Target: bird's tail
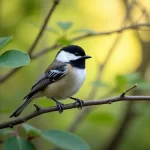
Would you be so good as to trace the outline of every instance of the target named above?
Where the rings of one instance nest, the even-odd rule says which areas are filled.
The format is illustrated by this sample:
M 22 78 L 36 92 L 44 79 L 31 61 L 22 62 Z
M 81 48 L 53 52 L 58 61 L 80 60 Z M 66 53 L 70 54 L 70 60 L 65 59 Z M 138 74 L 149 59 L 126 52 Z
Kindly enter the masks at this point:
M 11 116 L 10 115 L 10 119 L 12 117 L 18 117 L 27 105 L 31 102 L 32 98 L 28 98 L 15 110 L 17 111 L 13 112 Z

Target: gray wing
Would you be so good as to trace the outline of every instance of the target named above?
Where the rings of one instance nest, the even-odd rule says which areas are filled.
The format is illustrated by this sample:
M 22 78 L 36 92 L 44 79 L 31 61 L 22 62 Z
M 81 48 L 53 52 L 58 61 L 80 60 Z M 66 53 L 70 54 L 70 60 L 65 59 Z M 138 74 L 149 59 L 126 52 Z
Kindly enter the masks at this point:
M 67 68 L 66 65 L 62 65 L 64 66 L 60 66 L 58 69 L 58 67 L 55 69 L 53 69 L 43 74 L 36 82 L 32 87 L 32 88 L 29 94 L 24 97 L 25 100 L 27 98 L 28 99 L 32 97 L 33 95 L 39 91 L 45 90 L 44 89 L 45 87 L 50 84 L 58 80 L 63 77 L 66 73 L 67 72 Z

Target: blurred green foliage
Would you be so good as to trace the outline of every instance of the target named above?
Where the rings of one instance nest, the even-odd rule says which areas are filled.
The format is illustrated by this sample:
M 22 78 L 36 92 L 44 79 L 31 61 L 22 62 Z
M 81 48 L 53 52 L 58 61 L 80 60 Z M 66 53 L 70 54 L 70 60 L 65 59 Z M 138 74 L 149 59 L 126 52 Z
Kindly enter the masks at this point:
M 35 146 L 27 140 L 22 138 L 18 136 L 19 137 L 11 136 L 13 137 L 9 137 L 4 143 L 4 148 L 2 149 L 7 150 L 11 150 L 9 149 L 16 150 L 36 150 Z
M 88 150 L 90 149 L 87 143 L 77 136 L 71 133 L 63 131 L 55 130 L 50 130 L 42 131 L 28 124 L 24 124 L 19 128 L 24 128 L 26 132 L 23 134 L 27 135 L 25 137 L 21 137 L 19 131 L 20 129 L 16 131 L 13 131 L 9 129 L 2 129 L 0 133 L 1 137 L 8 136 L 8 137 L 5 141 L 3 147 L 4 150 L 11 150 L 9 149 L 16 150 L 27 150 L 27 149 L 31 150 L 35 150 L 36 148 L 31 142 L 33 139 L 38 137 L 46 140 L 51 143 L 53 143 L 61 148 L 67 149 L 70 150 Z
M 127 89 L 131 87 L 135 84 L 137 83 L 138 85 L 138 89 L 141 90 L 150 90 L 150 82 L 147 81 L 143 79 L 143 78 L 140 74 L 139 72 L 134 72 L 136 73 L 132 73 L 123 75 L 117 75 L 115 80 L 116 82 L 116 90 L 120 92 L 124 90 L 125 89 Z
M 144 95 L 149 95 L 150 86 L 149 81 L 149 66 L 145 75 L 137 70 L 145 59 L 143 58 L 144 52 L 141 40 L 142 41 L 149 43 L 150 39 L 145 37 L 149 36 L 149 32 L 140 31 L 139 35 L 143 35 L 140 40 L 135 31 L 127 31 L 122 33 L 122 37 L 113 53 L 109 62 L 105 67 L 100 80 L 95 80 L 98 65 L 103 63 L 109 51 L 113 41 L 116 35 L 99 36 L 88 38 L 74 42 L 70 39 L 87 34 L 95 34 L 100 31 L 107 31 L 119 28 L 126 11 L 124 1 L 110 1 L 96 0 L 91 2 L 91 0 L 82 1 L 78 0 L 74 1 L 67 0 L 61 1 L 45 30 L 46 31 L 34 52 L 38 52 L 55 44 L 66 45 L 71 44 L 75 44 L 79 45 L 85 49 L 87 54 L 91 55 L 94 58 L 89 62 L 87 62 L 87 77 L 83 86 L 75 96 L 82 99 L 85 99 L 93 86 L 99 89 L 98 90 L 95 100 L 104 96 L 109 97 L 120 94 L 135 84 L 138 83 L 138 88 L 134 90 L 138 94 Z M 83 112 L 76 109 L 64 111 L 61 115 L 57 113 L 48 113 L 28 121 L 29 124 L 24 124 L 19 127 L 18 126 L 13 129 L 0 130 L 0 139 L 3 143 L 0 144 L 0 149 L 17 149 L 21 148 L 30 149 L 44 149 L 42 150 L 52 149 L 54 145 L 62 146 L 58 142 L 64 142 L 63 148 L 70 148 L 65 145 L 68 140 L 77 141 L 86 148 L 90 148 L 96 150 L 103 149 L 112 139 L 114 134 L 117 130 L 125 114 L 126 102 L 118 102 L 113 104 L 94 107 L 92 111 L 79 126 L 75 132 L 75 135 L 62 131 L 68 128 L 78 113 Z M 52 1 L 46 0 L 16 0 L 12 1 L 6 0 L 0 1 L 0 37 L 6 37 L 0 40 L 0 47 L 6 46 L 0 50 L 1 54 L 7 52 L 7 50 L 13 48 L 22 50 L 26 53 L 36 37 L 43 22 L 44 18 L 52 4 Z M 33 61 L 27 66 L 25 66 L 17 73 L 4 83 L 0 85 L 0 112 L 1 122 L 8 121 L 10 113 L 21 103 L 23 97 L 27 94 L 35 80 L 44 72 L 46 67 L 51 63 L 59 49 L 55 49 Z M 136 115 L 126 130 L 125 134 L 118 147 L 118 150 L 137 150 L 150 149 L 149 137 L 150 138 L 149 104 L 145 102 L 139 102 L 135 104 L 133 111 Z M 55 104 L 44 97 L 35 102 L 42 107 L 48 107 Z M 135 21 L 140 15 L 140 9 L 135 8 L 132 12 L 131 16 Z M 35 109 L 31 103 L 21 115 L 25 115 Z M 0 77 L 9 71 L 7 68 L 0 68 Z M 149 10 L 149 1 L 144 0 L 140 2 Z M 47 140 L 40 135 L 47 130 L 47 135 L 51 134 L 49 139 L 47 136 Z M 64 136 L 62 141 L 56 135 L 61 135 L 69 137 L 66 141 Z M 13 43 L 7 44 L 12 41 L 12 37 L 7 37 L 11 35 L 14 37 Z M 75 145 L 72 148 L 76 148 L 77 142 L 69 145 Z M 62 103 L 70 103 L 70 100 L 66 100 Z M 86 143 L 79 138 L 85 139 Z M 146 21 L 145 17 L 141 21 Z M 16 131 L 20 134 L 16 136 Z M 51 132 L 56 131 L 55 134 Z M 85 144 L 88 143 L 89 147 Z

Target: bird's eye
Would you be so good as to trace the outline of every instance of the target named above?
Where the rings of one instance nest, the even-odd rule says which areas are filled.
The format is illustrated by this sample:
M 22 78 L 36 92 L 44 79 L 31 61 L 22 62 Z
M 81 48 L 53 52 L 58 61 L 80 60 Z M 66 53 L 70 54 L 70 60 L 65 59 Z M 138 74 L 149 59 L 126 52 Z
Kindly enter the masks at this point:
M 75 53 L 76 56 L 80 56 L 79 53 Z

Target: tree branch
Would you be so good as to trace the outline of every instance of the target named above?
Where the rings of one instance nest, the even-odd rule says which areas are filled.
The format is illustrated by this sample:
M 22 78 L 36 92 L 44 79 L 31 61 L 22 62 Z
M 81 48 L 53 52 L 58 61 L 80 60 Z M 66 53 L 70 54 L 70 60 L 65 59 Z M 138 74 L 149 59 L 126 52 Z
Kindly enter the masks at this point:
M 107 35 L 108 35 L 121 32 L 131 29 L 141 29 L 141 27 L 150 27 L 150 23 L 141 23 L 139 24 L 135 24 L 121 28 L 114 30 L 103 32 L 98 32 L 94 34 L 90 33 L 80 36 L 74 38 L 69 41 L 74 42 L 79 40 L 84 39 L 88 37 L 100 36 Z M 45 48 L 42 50 L 33 55 L 30 55 L 30 56 L 32 60 L 37 58 L 45 54 L 50 51 L 56 49 L 54 48 L 59 48 L 63 45 L 59 44 L 55 43 L 57 44 L 55 44 L 50 47 Z M 16 68 L 12 70 L 0 78 L 0 83 L 2 83 L 12 76 L 15 73 L 23 67 L 18 68 L 16 70 Z
M 49 21 L 51 16 L 59 2 L 59 0 L 53 0 L 53 4 L 46 17 L 41 28 L 39 33 L 36 38 L 29 50 L 29 54 L 31 54 L 35 48 L 40 39 L 41 38 L 44 31 L 48 22 Z
M 110 140 L 111 141 L 108 141 L 104 148 L 104 150 L 116 150 L 120 146 L 123 141 L 125 134 L 127 131 L 129 126 L 131 126 L 131 123 L 135 117 L 137 112 L 134 111 L 135 101 L 129 101 L 127 104 L 126 108 L 125 106 L 124 117 L 123 115 L 122 120 L 118 125 L 115 130 L 113 135 Z M 146 70 L 149 64 L 149 53 L 148 44 L 145 44 L 147 45 L 143 47 L 143 45 L 145 45 L 142 40 L 139 33 L 137 31 L 137 36 L 142 46 L 143 53 L 142 56 L 142 60 L 143 60 L 140 66 L 137 71 L 137 72 L 141 72 L 141 73 L 144 79 L 144 75 L 146 72 Z M 146 17 L 147 22 L 150 22 L 150 18 L 148 13 L 146 9 L 138 2 L 140 1 L 135 1 L 136 6 L 140 9 L 142 13 L 140 17 L 138 18 L 136 22 L 140 20 L 142 15 L 144 17 Z M 129 18 L 129 20 L 132 24 L 133 23 L 133 19 L 131 15 Z M 138 93 L 142 93 L 139 91 L 135 91 L 134 94 Z
M 118 146 L 121 142 L 123 138 L 124 134 L 124 130 L 125 131 L 127 130 L 130 123 L 129 124 L 130 120 L 132 120 L 134 118 L 135 114 L 133 112 L 133 103 L 134 105 L 133 101 L 130 101 L 127 105 L 125 109 L 125 113 L 123 119 L 121 120 L 123 121 L 118 124 L 120 125 L 115 128 L 117 128 L 116 131 L 111 139 L 111 141 L 107 143 L 106 148 L 105 146 L 104 150 L 116 150 Z
M 45 19 L 39 33 L 36 38 L 31 47 L 29 48 L 28 53 L 32 59 L 32 53 L 39 41 L 42 36 L 42 35 L 44 31 L 44 29 L 45 29 L 47 24 L 50 19 L 50 18 L 56 7 L 59 3 L 60 0 L 53 0 L 53 4 L 48 13 L 48 14 Z M 14 74 L 23 67 L 18 67 L 20 68 L 16 68 L 11 70 L 6 74 L 4 76 L 0 77 L 0 83 L 2 83 L 12 76 Z
M 73 42 L 75 42 L 86 38 L 89 37 L 99 36 L 108 35 L 121 32 L 131 29 L 136 30 L 134 29 L 139 29 L 140 31 L 141 27 L 150 27 L 150 23 L 141 23 L 139 24 L 135 24 L 128 26 L 124 27 L 114 30 L 102 32 L 92 33 L 85 34 L 71 39 L 70 41 Z M 42 50 L 33 55 L 32 58 L 34 58 L 34 59 L 45 54 L 46 53 L 56 48 L 58 48 L 62 46 L 61 44 L 56 44 L 50 47 L 45 48 Z
M 142 23 L 134 24 L 124 27 L 114 30 L 102 32 L 98 32 L 94 34 L 93 33 L 89 33 L 75 38 L 71 40 L 73 41 L 72 42 L 82 39 L 87 37 L 96 36 L 109 35 L 115 33 L 121 32 L 131 29 L 135 30 L 136 29 L 140 29 L 142 27 L 149 27 L 150 25 L 149 21 L 148 23 Z
M 98 64 L 98 68 L 97 71 L 98 69 L 95 79 L 95 81 L 98 81 L 101 77 L 105 68 L 107 65 L 111 56 L 113 53 L 115 49 L 115 48 L 120 40 L 122 35 L 123 34 L 118 34 L 113 42 L 105 59 L 103 62 L 100 66 Z M 81 112 L 83 113 L 80 113 L 76 116 L 71 124 L 68 129 L 68 131 L 72 132 L 76 130 L 76 129 L 79 125 L 86 117 L 92 110 L 93 108 L 91 107 L 89 107 L 85 109 Z M 129 13 L 132 7 L 131 5 L 129 8 L 128 6 L 128 11 L 127 11 L 125 16 L 121 24 L 121 27 L 119 27 L 123 29 L 125 26 L 129 16 L 130 16 L 130 13 Z M 93 86 L 87 98 L 88 99 L 93 99 L 97 93 L 99 88 L 94 86 Z
M 101 65 L 99 66 L 98 64 L 98 69 L 96 70 L 98 70 L 96 74 L 95 81 L 99 81 L 99 80 L 101 77 L 104 70 L 108 63 L 110 58 L 113 53 L 114 49 L 115 51 L 115 47 L 116 47 L 118 42 L 121 38 L 121 34 L 118 34 L 110 48 L 108 53 L 105 59 Z M 76 129 L 79 125 L 86 117 L 92 110 L 94 108 L 90 107 L 87 107 L 89 108 L 85 108 L 82 112 L 77 115 L 76 116 L 73 121 L 70 125 L 68 129 L 68 131 L 72 132 L 76 130 Z M 92 87 L 88 95 L 87 99 L 93 99 L 97 93 L 99 88 L 95 86 L 92 86 Z
M 110 104 L 114 102 L 123 101 L 143 101 L 145 100 L 150 101 L 150 96 L 122 96 L 124 97 L 120 96 L 115 96 L 117 97 L 113 97 L 100 100 L 96 100 L 84 101 L 83 107 L 95 105 L 97 105 Z M 51 112 L 58 111 L 58 108 L 55 106 L 51 106 L 53 107 L 45 108 L 40 108 L 40 110 L 36 110 L 25 116 L 24 117 L 15 119 L 11 121 L 5 122 L 0 124 L 0 129 L 6 128 L 10 127 L 11 128 L 16 125 L 26 122 L 26 121 L 38 116 L 45 113 Z M 63 105 L 63 110 L 71 109 L 75 108 L 78 108 L 80 104 L 72 103 L 70 104 Z

